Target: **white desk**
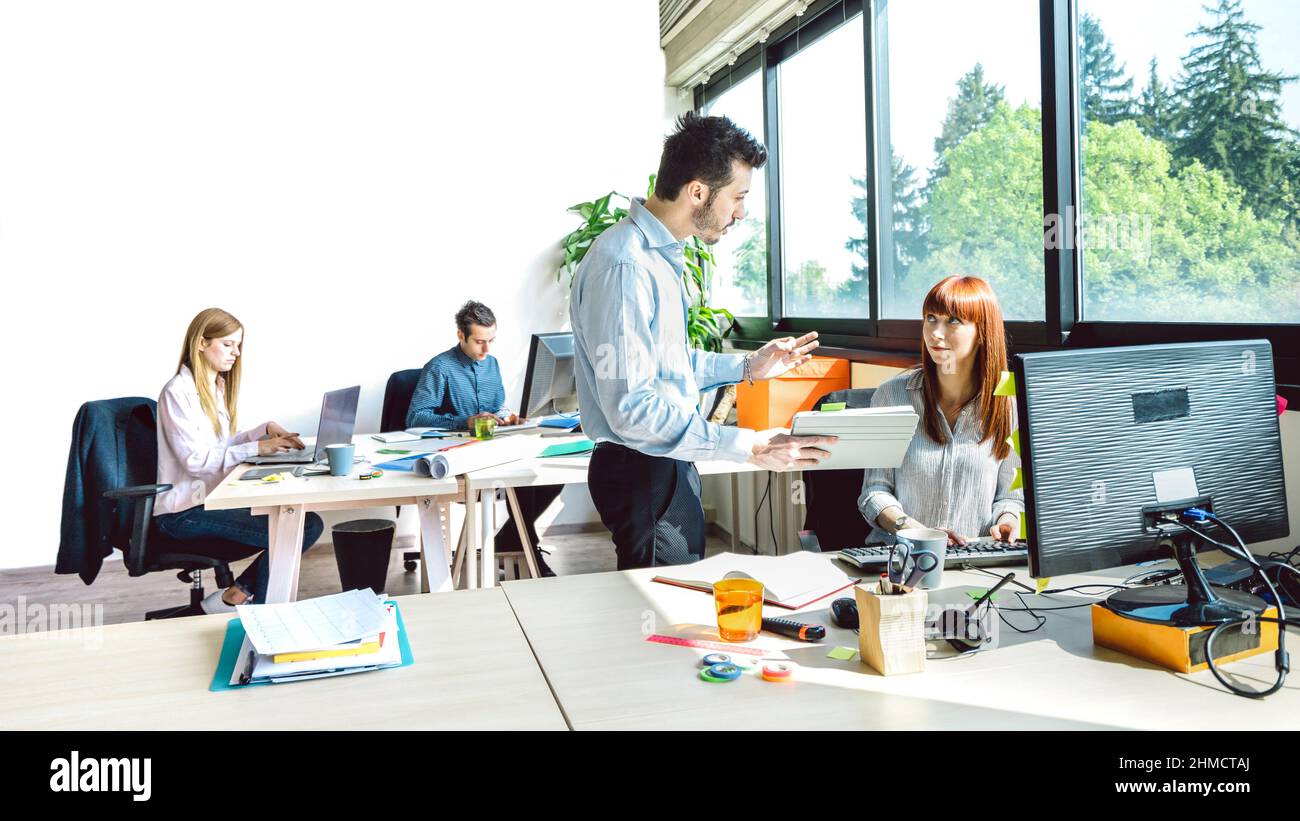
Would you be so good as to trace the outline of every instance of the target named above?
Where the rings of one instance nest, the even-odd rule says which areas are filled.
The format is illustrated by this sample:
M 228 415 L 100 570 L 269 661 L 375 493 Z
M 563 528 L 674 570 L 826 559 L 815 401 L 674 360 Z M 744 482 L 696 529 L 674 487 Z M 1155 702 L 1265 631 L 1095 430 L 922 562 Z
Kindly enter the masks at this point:
M 1292 679 L 1282 691 L 1264 700 L 1244 699 L 1224 691 L 1209 673 L 1177 674 L 1093 644 L 1088 607 L 1047 613 L 1047 625 L 1029 636 L 1002 629 L 998 646 L 969 657 L 928 661 L 924 674 L 882 677 L 856 659 L 841 662 L 826 657 L 833 646 L 858 647 L 857 634 L 833 626 L 825 602 L 802 611 L 810 620 L 828 625 L 828 639 L 787 653 L 799 666 L 795 682 L 776 684 L 750 675 L 724 685 L 699 680 L 698 650 L 647 643 L 642 632 L 670 624 L 716 624 L 711 596 L 651 582 L 655 569 L 509 582 L 502 586 L 573 729 L 988 729 L 1111 728 L 1172 729 L 1300 729 L 1300 683 Z M 1274 680 L 1271 653 L 1228 664 L 1225 668 L 1259 689 Z M 961 586 L 987 588 L 996 580 L 980 573 L 945 571 L 945 595 L 962 598 Z M 1133 569 L 1052 580 L 1053 588 L 1090 581 L 1117 582 Z M 1026 613 L 1007 613 L 1016 625 L 1033 626 Z M 999 593 L 1003 606 L 1019 607 L 1014 595 Z M 788 616 L 790 612 L 768 607 L 765 615 Z M 1021 581 L 1028 571 L 1014 567 Z
M 274 484 L 239 480 L 240 475 L 256 466 L 240 465 L 204 500 L 205 507 L 212 510 L 249 508 L 254 515 L 268 515 L 270 536 L 268 604 L 296 600 L 305 515 L 309 512 L 390 505 L 415 505 L 419 515 L 422 544 L 422 589 L 435 592 L 451 590 L 450 517 L 449 504 L 460 493 L 455 479 L 436 480 L 405 471 L 386 470 L 380 478 L 364 480 L 356 478 L 361 469 L 399 457 L 374 453 L 380 448 L 407 449 L 400 444 L 386 445 L 363 433 L 353 436 L 357 454 L 369 457 L 370 464 L 358 465 L 349 477 L 333 477 L 328 475 L 293 478 Z
M 567 729 L 565 720 L 500 589 L 462 592 L 454 596 L 416 595 L 397 597 L 415 661 L 412 666 L 340 677 L 211 693 L 209 689 L 230 615 L 214 615 L 1 637 L 0 647 L 6 670 L 0 678 L 0 730 L 161 730 Z
M 470 563 L 466 578 L 469 587 L 476 587 L 480 578 L 482 586 L 490 587 L 496 584 L 494 537 L 496 528 L 494 504 L 482 503 L 484 493 L 504 489 L 511 514 L 518 527 L 526 558 L 535 578 L 537 571 L 515 493 L 516 488 L 586 483 L 591 453 L 575 456 L 562 456 L 521 460 L 465 474 L 459 478 L 462 497 L 467 507 L 465 523 L 465 543 L 471 546 L 469 556 L 480 555 L 482 573 Z M 763 471 L 753 464 L 724 461 L 705 461 L 694 463 L 701 476 L 731 474 L 732 507 L 731 546 L 736 551 L 739 541 L 737 474 Z M 531 437 L 537 439 L 539 451 L 554 444 L 564 444 L 586 439 L 582 434 L 558 436 L 529 432 L 510 435 Z M 778 488 L 773 491 L 773 497 L 788 498 L 789 493 Z M 776 473 L 784 484 L 794 473 Z

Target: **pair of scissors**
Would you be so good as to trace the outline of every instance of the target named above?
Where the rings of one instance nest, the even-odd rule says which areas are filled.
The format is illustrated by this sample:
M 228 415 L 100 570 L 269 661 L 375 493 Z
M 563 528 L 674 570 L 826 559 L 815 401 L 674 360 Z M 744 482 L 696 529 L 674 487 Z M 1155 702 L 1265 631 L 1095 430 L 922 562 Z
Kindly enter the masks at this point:
M 939 559 L 932 551 L 919 551 L 913 553 L 911 544 L 897 542 L 891 546 L 887 568 L 891 583 L 908 587 L 915 587 L 922 577 L 938 567 Z M 909 559 L 913 565 L 909 573 L 908 569 Z M 895 564 L 897 556 L 897 567 Z

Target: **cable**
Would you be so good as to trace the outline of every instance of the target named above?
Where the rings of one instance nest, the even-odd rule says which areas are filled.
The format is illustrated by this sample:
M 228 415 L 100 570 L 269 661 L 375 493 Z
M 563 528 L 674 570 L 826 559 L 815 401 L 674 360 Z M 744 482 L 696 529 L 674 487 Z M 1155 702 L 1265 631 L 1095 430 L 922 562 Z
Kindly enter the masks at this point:
M 759 555 L 758 549 L 760 538 L 758 529 L 759 515 L 765 501 L 767 501 L 771 488 L 771 472 L 768 472 L 768 477 L 766 487 L 764 492 L 757 504 L 754 513 L 754 542 L 752 548 L 754 555 Z M 773 534 L 774 549 L 775 551 L 775 538 Z M 769 514 L 771 510 L 771 505 L 769 502 Z
M 1261 616 L 1251 612 L 1241 619 L 1204 626 L 1213 628 L 1206 639 L 1205 652 L 1207 665 L 1216 680 L 1233 694 L 1248 698 L 1259 699 L 1275 693 L 1283 687 L 1289 668 L 1289 656 L 1285 649 L 1286 627 L 1294 623 L 1285 617 L 1285 609 L 1273 583 L 1263 571 L 1258 561 L 1250 552 L 1238 532 L 1214 514 L 1198 509 L 1188 512 L 1209 520 L 1230 533 L 1240 548 L 1227 546 L 1211 538 L 1200 530 L 1175 521 L 1178 526 L 1209 543 L 1247 562 L 1262 579 L 1272 595 L 1278 611 L 1278 619 Z M 1249 622 L 1278 623 L 1278 646 L 1274 653 L 1275 665 L 1278 675 L 1273 685 L 1265 690 L 1250 690 L 1231 683 L 1225 678 L 1215 662 L 1213 649 L 1215 641 L 1226 628 L 1244 625 Z

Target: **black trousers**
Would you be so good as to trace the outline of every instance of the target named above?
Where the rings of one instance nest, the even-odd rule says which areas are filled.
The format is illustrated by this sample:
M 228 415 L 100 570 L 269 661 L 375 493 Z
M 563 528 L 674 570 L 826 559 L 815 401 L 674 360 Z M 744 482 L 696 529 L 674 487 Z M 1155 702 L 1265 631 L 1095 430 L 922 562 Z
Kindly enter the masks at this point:
M 611 532 L 616 549 L 618 570 L 661 565 L 688 564 L 702 559 L 705 546 L 705 519 L 700 497 L 700 478 L 693 464 L 669 458 L 650 456 L 614 443 L 603 442 L 596 446 L 588 470 L 588 483 L 593 503 L 604 524 Z
M 541 543 L 536 529 L 535 521 L 558 496 L 562 490 L 562 485 L 514 488 L 516 494 L 529 538 L 535 549 Z M 517 551 L 522 549 L 512 513 L 498 532 L 494 545 L 495 550 L 501 552 Z

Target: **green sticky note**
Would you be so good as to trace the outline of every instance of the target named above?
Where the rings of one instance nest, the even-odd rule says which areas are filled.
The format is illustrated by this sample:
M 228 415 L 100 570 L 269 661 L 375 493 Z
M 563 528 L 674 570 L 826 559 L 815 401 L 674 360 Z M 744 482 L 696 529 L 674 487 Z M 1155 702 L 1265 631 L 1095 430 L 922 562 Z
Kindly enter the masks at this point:
M 1018 458 L 1021 454 L 1020 444 L 1019 442 L 1018 429 L 1010 435 L 1006 441 L 1010 444 Z
M 391 455 L 402 455 L 411 453 L 411 451 L 407 450 L 385 448 L 383 449 L 378 449 L 376 452 L 380 454 Z
M 594 449 L 594 442 L 588 439 L 575 442 L 562 443 L 549 446 L 539 455 L 544 458 L 571 455 L 576 455 L 586 453 Z
M 1026 515 L 1023 511 L 1019 515 L 1020 525 L 1018 538 L 1023 541 L 1027 540 L 1026 531 L 1027 533 Z
M 819 409 L 822 412 L 840 411 L 846 409 L 846 402 L 833 402 L 822 404 Z
M 999 381 L 994 391 L 994 396 L 1016 396 L 1016 384 L 1014 374 L 1008 371 L 1002 371 Z
M 988 588 L 984 588 L 983 589 L 969 590 L 966 594 L 973 600 L 979 600 L 988 592 Z M 990 600 L 996 601 L 999 600 L 1000 594 L 994 593 Z
M 1050 577 L 1036 579 L 1036 594 L 1040 594 L 1047 588 L 1050 583 Z
M 1023 487 L 1023 480 L 1021 468 L 1016 468 L 1013 479 L 1008 489 L 1013 491 Z
M 857 652 L 856 648 L 842 647 L 834 647 L 827 655 L 828 658 L 840 660 L 847 660 L 852 659 Z

